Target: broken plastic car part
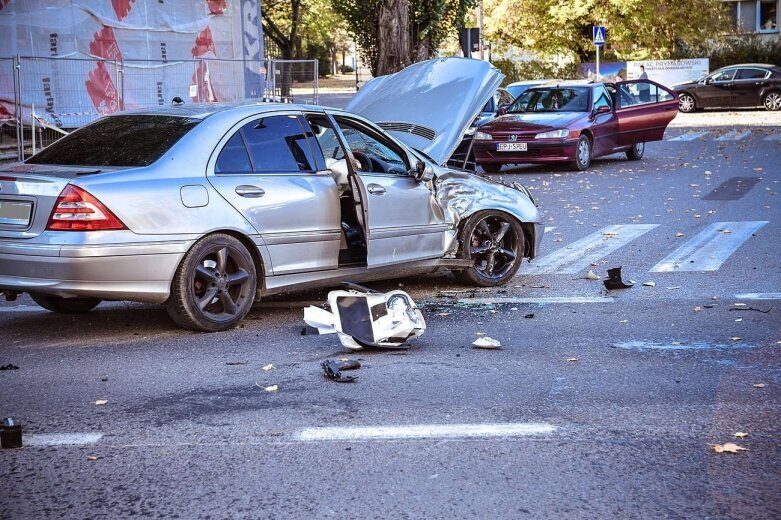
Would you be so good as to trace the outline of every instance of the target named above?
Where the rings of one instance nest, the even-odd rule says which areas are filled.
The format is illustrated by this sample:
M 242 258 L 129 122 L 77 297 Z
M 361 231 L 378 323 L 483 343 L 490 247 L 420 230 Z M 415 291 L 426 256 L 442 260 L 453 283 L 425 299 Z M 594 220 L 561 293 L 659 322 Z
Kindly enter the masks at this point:
M 631 283 L 628 284 L 623 281 L 621 275 L 621 267 L 614 268 L 608 269 L 607 273 L 609 278 L 606 280 L 604 280 L 604 284 L 607 289 L 610 290 L 628 288 L 630 288 L 634 285 Z
M 344 283 L 349 290 L 330 291 L 327 298 L 332 312 L 311 306 L 304 309 L 304 319 L 307 324 L 318 329 L 320 334 L 337 333 L 340 341 L 344 347 L 356 350 L 366 347 L 401 349 L 410 348 L 405 343 L 410 339 L 422 335 L 426 328 L 425 320 L 413 300 L 406 292 L 398 290 L 385 293 L 381 293 L 359 285 Z
M 321 365 L 324 371 L 325 376 L 337 382 L 351 382 L 357 379 L 359 376 L 351 375 L 345 375 L 341 374 L 341 370 L 357 369 L 361 366 L 359 362 L 354 360 L 351 360 L 343 362 L 339 362 L 332 360 L 325 360 Z

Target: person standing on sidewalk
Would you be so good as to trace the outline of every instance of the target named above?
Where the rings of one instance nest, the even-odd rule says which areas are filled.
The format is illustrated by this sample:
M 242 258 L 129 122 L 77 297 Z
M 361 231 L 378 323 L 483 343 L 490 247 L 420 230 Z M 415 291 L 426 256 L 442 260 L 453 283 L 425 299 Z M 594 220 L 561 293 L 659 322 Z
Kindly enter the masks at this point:
M 650 85 L 647 83 L 639 83 L 638 88 L 640 101 L 645 103 L 650 102 Z M 640 80 L 647 80 L 649 79 L 645 69 L 644 65 L 640 65 L 641 72 L 638 78 Z

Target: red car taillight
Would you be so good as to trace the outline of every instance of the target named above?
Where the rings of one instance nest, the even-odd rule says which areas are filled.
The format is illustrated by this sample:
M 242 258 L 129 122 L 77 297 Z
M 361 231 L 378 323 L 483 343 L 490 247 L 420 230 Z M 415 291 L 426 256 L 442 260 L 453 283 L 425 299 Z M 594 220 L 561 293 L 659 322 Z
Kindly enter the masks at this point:
M 128 229 L 108 208 L 88 192 L 78 186 L 68 185 L 60 194 L 53 209 L 46 228 L 48 230 L 90 231 L 103 230 L 123 230 Z

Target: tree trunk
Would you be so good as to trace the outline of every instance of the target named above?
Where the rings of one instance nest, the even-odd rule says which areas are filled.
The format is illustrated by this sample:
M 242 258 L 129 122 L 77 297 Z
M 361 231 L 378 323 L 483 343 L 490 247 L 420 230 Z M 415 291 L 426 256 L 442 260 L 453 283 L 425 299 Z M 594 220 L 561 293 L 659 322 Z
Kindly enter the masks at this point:
M 409 0 L 385 0 L 379 5 L 378 22 L 378 45 L 377 68 L 374 75 L 384 75 L 397 72 L 410 64 L 410 47 L 408 29 L 408 22 Z

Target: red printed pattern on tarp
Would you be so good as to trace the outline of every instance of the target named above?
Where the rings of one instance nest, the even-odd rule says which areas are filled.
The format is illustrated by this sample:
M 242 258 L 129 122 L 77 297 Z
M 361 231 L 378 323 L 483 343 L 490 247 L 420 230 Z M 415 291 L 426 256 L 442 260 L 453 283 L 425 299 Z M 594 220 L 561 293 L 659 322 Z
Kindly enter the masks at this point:
M 123 20 L 129 13 L 135 0 L 111 0 L 112 6 L 117 16 L 119 21 Z
M 94 106 L 99 113 L 106 114 L 119 110 L 118 92 L 104 62 L 98 62 L 95 69 L 89 73 L 85 86 Z M 103 59 L 116 60 L 121 60 L 122 56 L 113 29 L 109 27 L 103 27 L 99 32 L 95 33 L 89 45 L 90 53 Z
M 197 86 L 197 95 L 191 97 L 192 101 L 211 102 L 216 102 L 218 99 L 214 91 L 210 78 L 209 66 L 207 62 L 202 61 L 197 64 L 195 73 L 192 78 L 192 83 Z M 205 55 L 209 52 L 216 56 L 216 49 L 211 30 L 208 26 L 196 37 L 195 45 L 192 49 L 193 58 Z
M 228 5 L 226 0 L 207 0 L 207 4 L 211 15 L 220 15 L 224 14 L 227 9 Z

